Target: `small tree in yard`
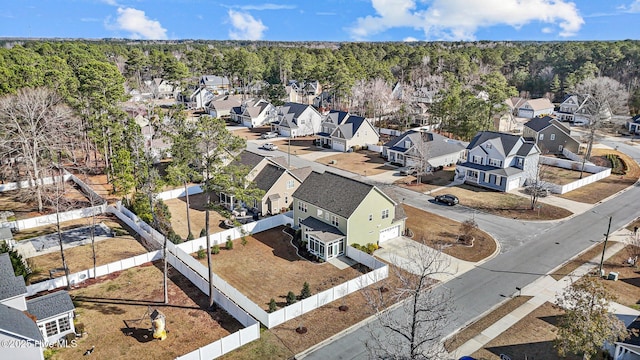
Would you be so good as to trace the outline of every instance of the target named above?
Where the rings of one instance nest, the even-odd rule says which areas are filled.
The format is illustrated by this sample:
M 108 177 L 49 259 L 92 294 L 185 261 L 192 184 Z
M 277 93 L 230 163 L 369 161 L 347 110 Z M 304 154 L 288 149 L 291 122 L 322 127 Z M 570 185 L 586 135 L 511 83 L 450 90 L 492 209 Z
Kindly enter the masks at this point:
M 549 167 L 544 165 L 539 162 L 536 169 L 535 176 L 532 178 L 528 179 L 528 184 L 526 190 L 530 196 L 530 208 L 532 211 L 535 207 L 540 197 L 545 196 L 547 191 L 548 191 L 545 187 L 545 179 L 547 178 Z
M 297 298 L 294 292 L 293 291 L 289 291 L 286 297 L 286 301 L 287 305 L 290 305 L 296 302 L 297 300 Z
M 232 250 L 233 248 L 233 240 L 228 236 L 226 241 L 225 246 L 227 250 Z
M 309 283 L 308 282 L 304 282 L 303 287 L 301 291 L 300 298 L 303 299 L 309 298 L 311 296 L 311 292 Z
M 420 244 L 412 244 L 407 250 L 410 258 L 406 260 L 392 259 L 393 264 L 398 265 L 408 260 L 414 264 L 413 273 L 406 272 L 399 266 L 394 266 L 395 276 L 399 280 L 398 285 L 364 289 L 364 296 L 372 310 L 378 315 L 369 325 L 370 335 L 366 342 L 366 346 L 371 358 L 400 359 L 447 359 L 447 353 L 440 341 L 447 324 L 451 322 L 453 311 L 450 291 L 444 286 L 436 286 L 437 281 L 433 279 L 434 275 L 447 273 L 448 260 L 441 256 L 441 252 Z M 387 307 L 400 303 L 398 310 L 393 312 L 386 311 Z
M 474 232 L 478 229 L 478 224 L 472 219 L 468 219 L 463 222 L 460 225 L 459 232 L 460 230 L 460 237 L 459 239 L 465 244 L 471 245 L 472 241 Z
M 269 313 L 273 313 L 273 312 L 277 311 L 277 304 L 274 298 L 271 298 L 269 303 L 269 307 L 268 311 Z
M 560 356 L 574 353 L 583 355 L 583 359 L 589 359 L 601 349 L 605 342 L 612 343 L 621 339 L 629 338 L 629 333 L 624 323 L 613 314 L 608 312 L 609 303 L 616 299 L 606 289 L 597 277 L 584 277 L 570 285 L 558 299 L 557 305 L 565 310 L 565 315 L 560 318 L 555 346 Z

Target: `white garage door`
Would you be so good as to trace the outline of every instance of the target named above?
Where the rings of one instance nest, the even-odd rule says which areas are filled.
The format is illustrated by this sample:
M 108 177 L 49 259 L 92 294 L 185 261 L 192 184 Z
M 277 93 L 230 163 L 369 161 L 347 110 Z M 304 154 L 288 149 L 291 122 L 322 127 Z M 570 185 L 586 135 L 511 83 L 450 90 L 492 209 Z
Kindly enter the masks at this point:
M 345 147 L 346 148 L 344 143 L 337 141 L 333 141 L 333 149 L 339 151 L 346 151 Z
M 516 179 L 511 179 L 508 184 L 506 191 L 509 191 L 515 189 L 519 187 L 519 178 L 514 178 Z
M 385 241 L 398 237 L 400 234 L 400 225 L 398 225 L 380 231 L 379 239 L 379 243 L 383 243 Z

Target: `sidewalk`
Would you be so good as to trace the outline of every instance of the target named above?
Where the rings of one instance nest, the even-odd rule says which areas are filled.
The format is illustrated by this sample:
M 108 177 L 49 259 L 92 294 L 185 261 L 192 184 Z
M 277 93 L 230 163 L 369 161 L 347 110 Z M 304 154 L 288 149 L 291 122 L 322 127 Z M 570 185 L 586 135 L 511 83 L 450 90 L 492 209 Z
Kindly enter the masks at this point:
M 556 296 L 560 294 L 576 279 L 592 271 L 600 261 L 600 254 L 590 261 L 584 264 L 565 277 L 557 281 L 548 275 L 542 277 L 525 287 L 521 291 L 521 295 L 526 296 L 532 296 L 531 299 L 502 318 L 462 345 L 451 353 L 451 358 L 458 358 L 465 355 L 470 355 L 484 347 L 485 345 L 498 336 L 546 302 L 556 302 Z M 620 241 L 606 248 L 605 255 L 606 260 L 625 247 L 625 243 L 621 241 L 628 236 L 628 231 L 624 229 L 610 235 L 609 239 L 612 241 Z M 612 303 L 611 308 L 614 313 L 628 319 L 635 318 L 640 315 L 640 311 L 635 310 L 616 303 Z

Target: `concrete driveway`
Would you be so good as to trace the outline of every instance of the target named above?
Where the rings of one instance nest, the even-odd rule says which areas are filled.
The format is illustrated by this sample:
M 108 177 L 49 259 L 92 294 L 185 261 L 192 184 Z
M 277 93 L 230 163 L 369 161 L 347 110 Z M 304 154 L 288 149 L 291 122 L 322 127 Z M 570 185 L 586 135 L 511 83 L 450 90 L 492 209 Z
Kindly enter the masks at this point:
M 377 257 L 402 268 L 407 271 L 419 275 L 423 267 L 418 264 L 426 264 L 424 260 L 430 258 L 431 256 L 435 257 L 433 269 L 438 269 L 430 277 L 443 282 L 446 282 L 474 268 L 476 263 L 460 260 L 438 251 L 425 245 L 405 237 L 400 237 L 384 242 L 378 250 L 373 255 Z

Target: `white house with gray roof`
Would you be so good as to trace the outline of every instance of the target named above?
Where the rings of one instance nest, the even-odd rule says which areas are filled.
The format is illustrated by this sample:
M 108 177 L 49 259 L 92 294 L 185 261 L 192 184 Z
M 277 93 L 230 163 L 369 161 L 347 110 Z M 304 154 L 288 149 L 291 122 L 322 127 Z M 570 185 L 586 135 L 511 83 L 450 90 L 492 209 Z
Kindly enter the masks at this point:
M 0 344 L 29 344 L 29 346 L 4 346 L 0 347 L 0 358 L 6 359 L 27 360 L 44 360 L 43 352 L 45 349 L 44 339 L 35 322 L 22 311 L 0 303 Z
M 53 343 L 63 338 L 68 334 L 75 334 L 75 328 L 73 322 L 75 308 L 68 292 L 61 291 L 26 300 L 27 289 L 22 276 L 15 276 L 9 255 L 3 252 L 0 256 L 0 312 L 4 311 L 13 317 L 19 317 L 13 312 L 1 307 L 4 306 L 29 315 L 35 319 L 35 323 L 31 318 L 25 315 L 25 318 L 32 322 L 39 331 L 40 337 L 35 336 L 30 325 L 26 323 L 19 325 L 18 329 L 22 329 L 26 332 L 22 334 L 15 334 L 16 328 L 10 324 L 6 324 L 0 315 L 0 337 L 10 335 L 27 337 L 42 342 Z M 4 349 L 0 349 L 1 354 Z
M 373 126 L 368 119 L 341 111 L 332 110 L 324 116 L 324 119 L 321 124 L 321 130 L 318 134 L 319 139 L 322 146 L 339 151 L 347 151 L 354 147 L 366 147 L 367 144 L 376 144 L 379 140 L 379 133 Z
M 389 162 L 402 166 L 419 166 L 423 157 L 426 159 L 427 168 L 422 170 L 426 172 L 439 168 L 456 164 L 464 158 L 465 154 L 465 150 L 468 143 L 451 139 L 436 133 L 422 130 L 409 130 L 392 140 L 386 143 L 383 148 L 383 155 L 387 158 Z
M 276 129 L 281 136 L 290 137 L 294 138 L 295 137 L 313 135 L 321 131 L 322 115 L 312 106 L 298 103 L 288 102 L 279 107 L 277 112 L 278 122 L 276 126 Z
M 257 100 L 250 100 L 243 103 L 236 114 L 232 114 L 232 119 L 244 126 L 251 128 L 265 125 L 277 120 L 277 109 L 270 103 L 262 98 Z
M 525 141 L 522 136 L 489 131 L 480 131 L 472 140 L 467 147 L 467 161 L 456 166 L 456 179 L 475 185 L 505 192 L 523 186 L 527 180 L 535 178 L 539 160 L 540 151 L 536 144 Z

